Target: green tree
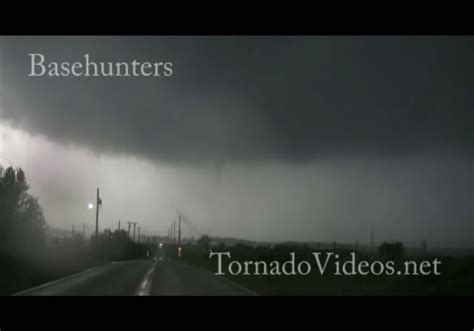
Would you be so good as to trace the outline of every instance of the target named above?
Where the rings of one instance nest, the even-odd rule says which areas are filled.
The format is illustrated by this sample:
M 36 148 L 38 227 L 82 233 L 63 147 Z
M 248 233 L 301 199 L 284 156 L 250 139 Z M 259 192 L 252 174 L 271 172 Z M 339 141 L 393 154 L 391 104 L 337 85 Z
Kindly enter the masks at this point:
M 199 247 L 200 247 L 207 250 L 209 249 L 211 241 L 210 237 L 207 235 L 202 235 L 198 240 L 197 242 Z
M 24 171 L 21 168 L 16 170 L 11 167 L 6 168 L 0 167 L 0 250 L 4 252 L 7 251 L 11 253 L 19 250 L 23 251 L 26 249 L 36 249 L 39 244 L 43 243 L 44 235 L 46 227 L 46 223 L 42 209 L 37 198 L 28 193 L 29 188 Z

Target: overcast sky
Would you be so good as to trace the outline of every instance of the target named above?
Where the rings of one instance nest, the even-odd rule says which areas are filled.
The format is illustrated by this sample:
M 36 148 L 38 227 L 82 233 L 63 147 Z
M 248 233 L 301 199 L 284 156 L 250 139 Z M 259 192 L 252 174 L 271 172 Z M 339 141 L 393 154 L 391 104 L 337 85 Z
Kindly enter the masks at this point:
M 0 37 L 0 121 L 3 132 L 0 163 L 24 167 L 33 192 L 40 198 L 49 224 L 65 228 L 87 221 L 92 231 L 95 216 L 86 208 L 100 186 L 104 203 L 100 228 L 115 227 L 118 220 L 139 222 L 145 233 L 164 234 L 179 209 L 191 221 L 184 235 L 208 234 L 262 240 L 369 241 L 370 227 L 374 227 L 377 240 L 400 240 L 411 243 L 428 242 L 453 245 L 472 245 L 474 234 L 473 219 L 472 130 L 474 99 L 474 38 L 468 37 Z M 30 66 L 28 53 L 43 53 L 48 61 L 81 61 L 87 52 L 94 61 L 169 61 L 173 63 L 173 77 L 61 77 L 28 77 Z

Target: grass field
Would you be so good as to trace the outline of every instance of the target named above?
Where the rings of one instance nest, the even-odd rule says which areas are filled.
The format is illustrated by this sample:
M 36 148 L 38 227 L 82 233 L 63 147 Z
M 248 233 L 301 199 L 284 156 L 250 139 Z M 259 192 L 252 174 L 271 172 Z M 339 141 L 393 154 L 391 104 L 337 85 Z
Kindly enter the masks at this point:
M 232 275 L 228 273 L 224 276 L 262 295 L 474 295 L 474 257 L 460 258 L 438 257 L 441 262 L 439 276 L 433 275 L 426 276 L 370 275 L 365 276 L 361 275 L 350 276 L 342 275 L 334 275 L 333 270 L 326 272 L 322 275 L 316 271 L 305 276 L 301 275 L 288 276 L 282 275 Z M 290 251 L 298 250 L 297 255 L 306 259 L 311 253 L 308 248 L 294 247 L 281 247 L 273 249 L 246 247 L 240 245 L 224 248 L 230 252 L 234 260 L 246 261 L 250 260 L 283 261 L 288 258 Z M 209 259 L 209 250 L 190 245 L 183 247 L 181 261 L 205 268 L 215 273 L 217 272 L 217 259 Z M 168 248 L 170 256 L 175 256 L 173 248 Z M 348 252 L 339 251 L 340 255 L 347 256 Z M 378 256 L 366 257 L 368 260 L 377 258 Z M 427 257 L 416 257 L 417 260 L 429 258 Z

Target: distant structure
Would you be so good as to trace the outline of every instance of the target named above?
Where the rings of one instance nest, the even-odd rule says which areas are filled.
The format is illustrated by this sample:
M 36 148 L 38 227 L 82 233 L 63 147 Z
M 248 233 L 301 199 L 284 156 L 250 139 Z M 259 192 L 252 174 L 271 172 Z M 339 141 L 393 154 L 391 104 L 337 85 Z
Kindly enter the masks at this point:
M 427 253 L 427 244 L 425 240 L 423 240 L 422 243 L 422 253 L 425 254 Z

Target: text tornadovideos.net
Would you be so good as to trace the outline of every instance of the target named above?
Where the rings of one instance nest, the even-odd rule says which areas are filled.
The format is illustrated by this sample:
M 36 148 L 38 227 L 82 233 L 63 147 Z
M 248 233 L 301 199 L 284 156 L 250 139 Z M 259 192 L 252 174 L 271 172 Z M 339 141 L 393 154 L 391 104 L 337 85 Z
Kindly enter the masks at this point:
M 315 272 L 321 275 L 332 273 L 337 276 L 373 275 L 378 276 L 384 275 L 389 276 L 426 276 L 433 275 L 438 276 L 441 274 L 440 269 L 441 261 L 437 258 L 430 260 L 423 260 L 419 261 L 411 260 L 399 261 L 389 260 L 385 261 L 375 260 L 358 260 L 354 252 L 350 253 L 349 259 L 342 260 L 338 254 L 333 252 L 313 252 L 310 260 L 297 260 L 294 252 L 289 253 L 289 258 L 285 261 L 243 261 L 233 260 L 230 252 L 216 252 L 210 251 L 209 258 L 215 260 L 217 264 L 215 275 L 250 275 L 290 276 L 301 275 L 305 276 Z

